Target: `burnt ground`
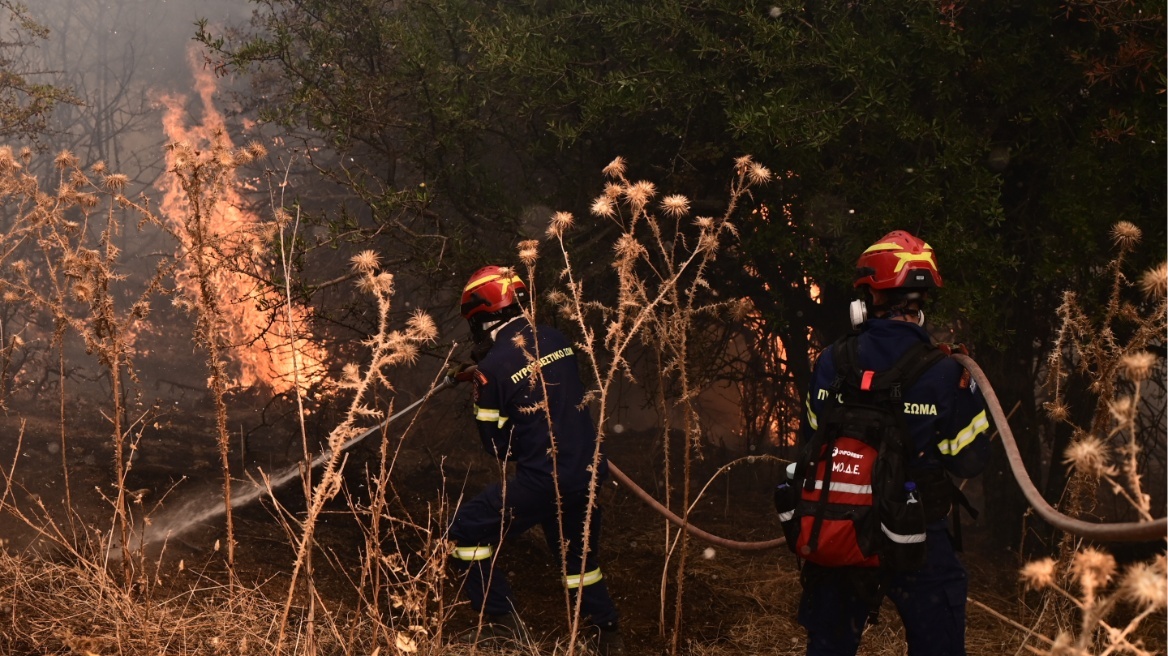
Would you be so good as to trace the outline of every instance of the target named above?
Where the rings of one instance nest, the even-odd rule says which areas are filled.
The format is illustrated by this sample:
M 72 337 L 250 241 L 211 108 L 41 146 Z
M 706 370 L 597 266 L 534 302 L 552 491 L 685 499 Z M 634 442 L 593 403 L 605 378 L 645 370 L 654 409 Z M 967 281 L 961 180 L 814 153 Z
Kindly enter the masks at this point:
M 686 654 L 802 654 L 802 633 L 793 620 L 799 589 L 794 557 L 783 549 L 753 553 L 729 551 L 692 540 L 684 585 L 684 627 L 680 638 Z M 663 605 L 660 596 L 665 549 L 662 520 L 628 492 L 609 483 L 603 493 L 605 525 L 601 546 L 603 569 L 623 617 L 622 622 L 631 654 L 659 654 L 669 649 L 659 618 L 672 627 L 674 612 L 674 569 L 670 570 L 669 597 Z M 187 392 L 176 402 L 161 403 L 139 427 L 141 434 L 126 486 L 143 500 L 134 509 L 160 517 L 193 497 L 214 503 L 222 481 L 210 403 L 199 393 Z M 397 509 L 424 518 L 441 499 L 473 494 L 498 476 L 498 467 L 480 450 L 464 389 L 436 397 L 422 410 L 403 440 L 393 478 Z M 59 409 L 50 403 L 11 408 L 0 421 L 0 464 L 14 475 L 14 497 L 32 511 L 42 502 L 66 531 Z M 72 402 L 66 410 L 65 450 L 76 532 L 108 531 L 113 521 L 108 500 L 115 488 L 109 424 L 98 403 Z M 739 540 L 764 540 L 780 534 L 769 494 L 779 466 L 767 463 L 739 466 L 712 485 L 692 520 L 710 532 Z M 566 633 L 559 569 L 537 529 L 507 545 L 501 557 L 519 599 L 522 617 L 548 645 Z M 252 398 L 232 398 L 232 408 L 251 408 L 232 414 L 234 476 L 262 470 L 270 473 L 295 464 L 301 443 L 287 409 Z M 279 598 L 293 560 L 292 548 L 268 501 L 264 500 L 236 510 L 237 572 L 244 581 L 264 582 Z M 1034 595 L 1019 595 L 1016 553 L 989 551 L 985 520 L 966 524 L 966 562 L 971 572 L 971 597 L 1027 626 L 1035 625 Z M 339 610 L 356 604 L 352 582 L 359 574 L 363 531 L 343 498 L 337 498 L 316 531 L 324 557 L 317 559 L 316 576 L 325 598 Z M 225 535 L 221 516 L 175 538 L 149 555 L 176 585 L 193 585 L 198 578 L 223 575 L 223 553 L 213 548 Z M 663 498 L 660 447 L 654 434 L 628 432 L 610 437 L 609 457 L 659 498 Z M 970 607 L 968 644 L 971 654 L 1016 653 L 1023 643 L 1023 634 L 987 612 Z M 903 654 L 895 612 L 886 604 L 883 622 L 866 637 L 863 654 Z M 348 463 L 347 492 L 360 504 L 367 490 L 361 471 L 375 461 L 376 437 L 353 450 Z M 10 550 L 51 549 L 25 525 L 0 515 L 0 532 Z M 730 456 L 711 449 L 695 467 L 695 490 Z M 279 501 L 292 513 L 303 511 L 303 496 L 295 480 L 276 494 Z M 321 438 L 335 417 L 326 409 L 311 419 L 309 434 Z M 465 606 L 454 609 L 452 629 L 472 625 L 474 616 Z M 1163 651 L 1163 615 L 1154 621 L 1150 639 Z M 410 420 L 407 416 L 390 427 L 391 444 L 395 446 Z M 447 597 L 454 602 L 458 593 L 450 586 Z

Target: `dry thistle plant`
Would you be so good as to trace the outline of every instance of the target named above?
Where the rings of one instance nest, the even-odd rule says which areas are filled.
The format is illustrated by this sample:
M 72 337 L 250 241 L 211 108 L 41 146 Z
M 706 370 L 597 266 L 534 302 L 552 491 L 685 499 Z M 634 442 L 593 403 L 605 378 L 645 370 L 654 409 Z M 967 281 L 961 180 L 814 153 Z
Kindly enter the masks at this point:
M 236 149 L 221 122 L 212 121 L 207 129 L 191 131 L 189 138 L 207 145 L 198 149 L 178 130 L 179 139 L 167 146 L 168 173 L 162 205 L 168 217 L 168 227 L 180 245 L 176 305 L 196 315 L 195 337 L 207 354 L 209 371 L 208 386 L 215 404 L 218 438 L 224 482 L 228 565 L 233 565 L 235 544 L 231 497 L 230 448 L 226 428 L 225 394 L 237 387 L 262 389 L 280 394 L 293 393 L 301 419 L 305 416 L 304 392 L 325 380 L 324 350 L 304 325 L 306 312 L 302 306 L 294 304 L 291 290 L 292 264 L 300 219 L 285 210 L 283 193 L 287 188 L 287 169 L 278 204 L 273 196 L 274 221 L 262 221 L 249 209 L 243 197 L 240 168 L 268 155 L 266 149 L 256 141 Z M 307 458 L 307 438 L 301 430 Z M 171 119 L 176 108 L 168 102 Z
M 1143 273 L 1137 286 L 1124 273 L 1124 262 L 1139 242 L 1142 234 L 1136 225 L 1120 221 L 1111 231 L 1117 254 L 1110 263 L 1111 289 L 1102 317 L 1096 321 L 1084 310 L 1077 295 L 1068 291 L 1058 312 L 1062 323 L 1050 357 L 1047 385 L 1052 400 L 1044 404 L 1050 418 L 1071 427 L 1074 440 L 1060 457 L 1074 472 L 1068 487 L 1073 511 L 1081 510 L 1100 484 L 1128 505 L 1139 521 L 1154 520 L 1151 496 L 1146 490 L 1140 457 L 1147 440 L 1157 439 L 1140 430 L 1141 414 L 1165 412 L 1163 406 L 1145 403 L 1143 387 L 1156 370 L 1163 376 L 1163 364 L 1149 348 L 1163 346 L 1168 320 L 1168 270 L 1163 263 Z M 1118 570 L 1113 556 L 1091 548 L 1084 549 L 1069 535 L 1064 538 L 1058 561 L 1051 559 L 1030 563 L 1022 571 L 1024 580 L 1034 589 L 1053 591 L 1081 616 L 1076 631 L 1063 629 L 1073 623 L 1056 617 L 1060 630 L 1046 654 L 1091 654 L 1098 641 L 1102 653 L 1150 654 L 1129 638 L 1144 619 L 1164 608 L 1166 577 L 1163 553 L 1150 562 L 1130 565 L 1117 589 L 1104 593 Z M 1065 395 L 1065 385 L 1072 369 L 1089 381 L 1096 403 L 1090 424 L 1083 426 L 1072 423 Z M 1105 621 L 1124 600 L 1132 602 L 1138 611 L 1123 628 L 1112 627 Z M 1078 586 L 1078 595 L 1070 594 L 1071 582 Z
M 1021 571 L 1023 583 L 1034 589 L 1049 590 L 1064 597 L 1078 609 L 1081 620 L 1075 631 L 1062 631 L 1053 639 L 1047 639 L 1048 649 L 1031 648 L 1031 652 L 1047 656 L 1108 656 L 1112 654 L 1132 654 L 1138 656 L 1151 656 L 1155 652 L 1131 636 L 1147 618 L 1164 610 L 1168 597 L 1168 569 L 1163 553 L 1150 561 L 1130 565 L 1114 586 L 1118 569 L 1115 559 L 1108 553 L 1092 548 L 1085 548 L 1075 553 L 1066 572 L 1077 589 L 1078 595 L 1069 590 L 1071 586 L 1060 583 L 1059 564 L 1051 558 L 1029 563 Z M 1125 602 L 1134 612 L 1123 627 L 1112 627 L 1106 620 Z
M 135 201 L 124 196 L 125 176 L 107 174 L 104 163 L 96 163 L 87 174 L 73 154 L 63 150 L 54 160 L 60 176 L 55 193 L 43 192 L 36 177 L 23 171 L 31 156 L 26 153 L 17 158 L 8 147 L 0 150 L 0 197 L 7 198 L 17 211 L 10 227 L 0 238 L 0 264 L 23 253 L 29 259 L 17 259 L 3 269 L 8 276 L 0 280 L 0 290 L 6 302 L 21 303 L 50 317 L 55 327 L 54 339 L 60 353 L 61 447 L 67 509 L 71 509 L 65 443 L 63 332 L 70 328 L 83 339 L 87 352 L 95 355 L 109 377 L 112 410 L 107 416 L 112 424 L 116 493 L 112 501 L 126 578 L 131 577 L 130 534 L 132 523 L 125 482 L 132 459 L 126 449 L 133 450 L 149 410 L 131 419 L 129 395 L 123 379 L 138 382 L 132 360 L 136 335 L 149 311 L 149 299 L 158 292 L 171 267 L 165 259 L 127 308 L 116 301 L 133 292 L 122 283 L 127 277 L 117 269 L 120 250 L 115 243 L 127 215 L 142 224 L 159 224 L 143 200 Z M 32 252 L 22 246 L 36 245 Z M 59 533 L 56 540 L 67 541 Z
M 178 277 L 179 289 L 183 292 L 176 300 L 176 304 L 195 313 L 195 338 L 206 351 L 209 371 L 208 385 L 215 408 L 216 425 L 221 463 L 226 524 L 226 553 L 228 568 L 234 568 L 236 546 L 231 499 L 230 438 L 227 427 L 227 407 L 225 398 L 230 382 L 227 369 L 231 330 L 223 307 L 227 290 L 223 288 L 224 272 L 239 259 L 241 249 L 247 246 L 214 224 L 217 208 L 223 201 L 234 171 L 238 166 L 264 154 L 261 146 L 233 150 L 222 132 L 212 136 L 212 145 L 209 151 L 199 152 L 187 141 L 167 145 L 167 158 L 171 173 L 178 179 L 185 198 L 185 211 L 180 219 L 173 221 L 172 233 L 182 248 L 179 258 L 185 267 Z
M 576 270 L 564 235 L 577 223 L 572 215 L 563 211 L 553 216 L 546 235 L 556 243 L 565 261 L 559 278 L 563 287 L 546 295 L 564 317 L 575 324 L 581 337 L 578 346 L 591 365 L 594 381 L 590 397 L 584 400 L 598 405 L 598 440 L 592 468 L 595 472 L 613 405 L 612 387 L 623 378 L 635 382 L 632 351 L 640 347 L 653 354 L 660 379 L 658 404 L 667 423 L 662 429 L 665 447 L 666 503 L 670 501 L 674 485 L 670 479 L 669 418 L 675 405 L 680 411 L 683 432 L 681 502 L 687 513 L 691 503 L 691 463 L 700 453 L 701 428 L 694 403 L 701 386 L 691 374 L 691 352 L 699 319 L 738 304 L 713 301 L 705 275 L 709 264 L 738 232 L 731 220 L 752 186 L 768 183 L 772 176 L 768 169 L 746 156 L 737 159 L 725 211 L 718 217 L 690 217 L 691 202 L 681 194 L 661 197 L 652 182 L 629 180 L 625 160 L 616 157 L 603 171 L 607 179 L 604 191 L 590 204 L 593 217 L 618 227 L 611 265 L 616 277 L 616 298 L 607 303 L 597 299 Z M 668 555 L 678 554 L 674 574 L 672 653 L 678 653 L 687 547 L 685 530 L 676 531 L 666 522 L 665 542 Z M 668 558 L 662 570 L 661 625 L 667 626 L 669 562 Z M 529 280 L 538 254 L 533 243 L 520 244 L 520 258 L 529 268 Z M 573 610 L 573 635 L 579 624 L 579 606 Z M 590 488 L 590 511 L 595 504 L 596 480 Z
M 379 259 L 373 251 L 364 251 L 352 259 L 353 268 L 360 274 L 359 287 L 373 296 L 377 306 L 377 333 L 364 342 L 370 353 L 370 361 L 364 371 L 352 364 L 345 367 L 341 387 L 351 391 L 352 397 L 345 419 L 329 433 L 326 443 L 329 455 L 322 465 L 319 481 L 311 491 L 303 519 L 296 519 L 285 513 L 290 525 L 296 557 L 280 622 L 277 645 L 280 649 L 285 643 L 289 617 L 303 572 L 309 598 L 315 597 L 310 566 L 317 521 L 326 504 L 340 492 L 343 484 L 342 471 L 344 464 L 343 446 L 361 432 L 360 423 L 384 419 L 388 412 L 376 408 L 376 394 L 381 391 L 394 391 L 386 370 L 395 366 L 412 364 L 417 358 L 420 346 L 436 338 L 437 330 L 433 320 L 423 312 L 416 312 L 408 319 L 404 330 L 391 330 L 390 323 L 391 302 L 394 291 L 393 275 L 378 270 Z
M 1128 293 L 1134 286 L 1124 272 L 1124 262 L 1142 237 L 1139 228 L 1129 222 L 1118 222 L 1111 231 L 1117 251 L 1108 268 L 1111 274 L 1111 291 L 1102 318 L 1096 323 L 1083 308 L 1076 294 L 1068 291 L 1058 312 L 1062 323 L 1050 356 L 1046 386 L 1052 398 L 1044 405 L 1051 419 L 1071 426 L 1074 441 L 1063 457 L 1075 472 L 1078 485 L 1093 486 L 1094 481 L 1104 481 L 1111 491 L 1126 501 L 1142 520 L 1151 520 L 1150 497 L 1144 490 L 1138 461 L 1142 448 L 1137 428 L 1142 406 L 1142 386 L 1158 367 L 1157 356 L 1148 347 L 1163 345 L 1168 319 L 1168 297 L 1164 292 L 1168 274 L 1164 263 L 1144 273 L 1138 286 L 1143 298 L 1135 302 L 1128 300 Z M 1091 381 L 1090 390 L 1097 399 L 1090 425 L 1080 426 L 1070 422 L 1064 386 L 1070 368 Z

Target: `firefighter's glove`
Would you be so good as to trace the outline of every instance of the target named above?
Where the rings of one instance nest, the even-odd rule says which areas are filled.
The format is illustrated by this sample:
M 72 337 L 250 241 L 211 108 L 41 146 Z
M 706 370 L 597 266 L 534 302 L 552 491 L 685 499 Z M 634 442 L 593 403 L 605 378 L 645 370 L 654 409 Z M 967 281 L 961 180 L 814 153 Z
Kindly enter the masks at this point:
M 957 354 L 969 356 L 970 354 L 968 348 L 963 344 L 938 343 L 937 347 L 947 355 L 952 355 Z
M 476 366 L 466 363 L 457 362 L 451 364 L 447 370 L 443 381 L 446 385 L 453 386 L 460 382 L 470 381 L 473 376 Z
M 948 356 L 956 354 L 970 356 L 969 349 L 963 344 L 959 344 L 937 343 L 938 348 Z M 958 384 L 958 388 L 963 390 L 970 389 L 971 385 L 971 375 L 969 370 L 963 368 Z

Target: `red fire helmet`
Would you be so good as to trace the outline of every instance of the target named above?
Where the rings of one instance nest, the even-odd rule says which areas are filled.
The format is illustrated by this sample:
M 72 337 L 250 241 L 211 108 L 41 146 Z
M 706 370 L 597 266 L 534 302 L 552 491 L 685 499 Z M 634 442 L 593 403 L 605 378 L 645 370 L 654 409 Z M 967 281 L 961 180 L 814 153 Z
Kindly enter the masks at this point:
M 493 265 L 489 265 L 479 269 L 471 276 L 463 291 L 461 299 L 461 315 L 468 320 L 477 315 L 484 314 L 494 314 L 511 307 L 518 309 L 518 303 L 526 300 L 526 286 L 512 269 Z
M 854 286 L 858 288 L 866 286 L 874 290 L 882 290 L 902 288 L 917 288 L 944 287 L 932 247 L 922 240 L 905 231 L 898 230 L 889 233 L 865 250 L 856 263 L 856 275 Z

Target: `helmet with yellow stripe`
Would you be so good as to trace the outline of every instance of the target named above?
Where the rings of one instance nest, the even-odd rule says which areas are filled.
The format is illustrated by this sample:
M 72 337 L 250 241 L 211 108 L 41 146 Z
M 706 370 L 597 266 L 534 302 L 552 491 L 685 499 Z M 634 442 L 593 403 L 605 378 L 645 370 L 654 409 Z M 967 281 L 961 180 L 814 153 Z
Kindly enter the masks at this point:
M 480 268 L 472 275 L 464 288 L 461 299 L 461 315 L 473 324 L 491 320 L 518 315 L 521 310 L 521 304 L 527 302 L 527 289 L 524 283 L 512 269 L 493 265 Z
M 905 231 L 898 230 L 889 233 L 865 250 L 856 263 L 856 274 L 854 286 L 858 288 L 866 287 L 871 290 L 913 289 L 918 290 L 944 287 L 932 247 L 924 241 Z

